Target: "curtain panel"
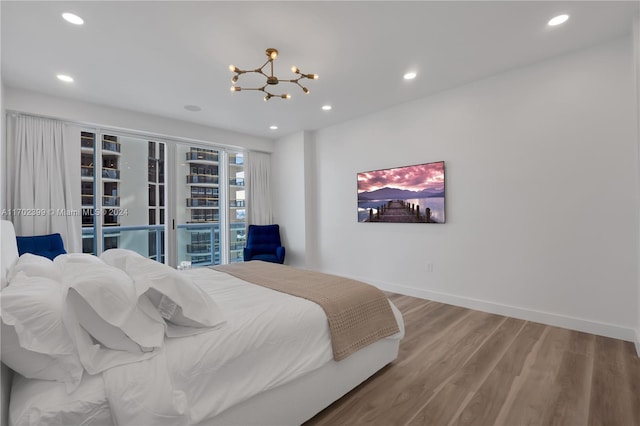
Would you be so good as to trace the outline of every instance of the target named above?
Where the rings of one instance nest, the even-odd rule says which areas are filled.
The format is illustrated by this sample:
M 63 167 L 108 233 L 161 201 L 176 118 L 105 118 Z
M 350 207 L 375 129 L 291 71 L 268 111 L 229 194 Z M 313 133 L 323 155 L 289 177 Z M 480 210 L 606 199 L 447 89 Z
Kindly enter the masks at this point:
M 62 121 L 11 113 L 7 118 L 7 161 L 6 182 L 7 206 L 10 220 L 14 223 L 16 234 L 24 236 L 61 233 L 67 252 L 81 252 L 81 226 L 80 173 L 78 165 L 80 150 L 79 131 L 66 125 Z
M 248 224 L 259 225 L 273 224 L 273 214 L 271 194 L 271 184 L 270 180 L 271 170 L 271 160 L 269 154 L 258 152 L 247 152 L 247 177 L 249 209 Z

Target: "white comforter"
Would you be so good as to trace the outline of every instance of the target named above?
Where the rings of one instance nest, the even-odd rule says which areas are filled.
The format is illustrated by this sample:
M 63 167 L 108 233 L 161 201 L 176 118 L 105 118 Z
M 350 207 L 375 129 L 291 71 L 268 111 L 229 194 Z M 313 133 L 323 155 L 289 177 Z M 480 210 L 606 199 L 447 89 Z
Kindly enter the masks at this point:
M 190 425 L 215 416 L 226 409 L 255 395 L 278 386 L 316 369 L 333 359 L 326 316 L 320 307 L 312 302 L 247 283 L 226 274 L 208 269 L 184 271 L 215 300 L 223 311 L 227 323 L 222 327 L 199 335 L 166 340 L 161 353 L 151 359 L 109 369 L 100 376 L 86 376 L 77 392 L 90 389 L 92 407 L 107 406 L 100 401 L 99 390 L 104 380 L 103 392 L 116 424 Z M 14 392 L 25 397 L 12 402 L 11 419 L 16 424 L 31 424 L 36 417 L 40 420 L 36 424 L 78 422 L 77 414 L 70 409 L 68 418 L 53 406 L 50 411 L 29 401 L 27 386 L 38 386 L 33 380 L 17 381 Z M 52 381 L 42 389 L 63 385 Z
M 163 351 L 157 356 L 149 360 L 110 369 L 103 374 L 108 400 L 117 424 L 189 425 L 216 415 L 233 405 L 245 400 L 256 394 L 292 380 L 323 365 L 333 358 L 326 316 L 319 306 L 311 302 L 249 284 L 222 273 L 206 269 L 197 269 L 188 272 L 195 281 L 210 294 L 223 310 L 227 324 L 220 329 L 187 338 L 167 339 Z

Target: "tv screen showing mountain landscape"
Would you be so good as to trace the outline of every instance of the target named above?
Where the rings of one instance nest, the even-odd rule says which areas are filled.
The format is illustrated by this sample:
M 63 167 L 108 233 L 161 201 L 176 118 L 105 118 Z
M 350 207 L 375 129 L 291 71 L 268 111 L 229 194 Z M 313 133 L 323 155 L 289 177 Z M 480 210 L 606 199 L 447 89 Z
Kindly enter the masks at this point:
M 444 161 L 379 170 L 358 173 L 358 222 L 428 223 L 445 223 L 445 180 Z

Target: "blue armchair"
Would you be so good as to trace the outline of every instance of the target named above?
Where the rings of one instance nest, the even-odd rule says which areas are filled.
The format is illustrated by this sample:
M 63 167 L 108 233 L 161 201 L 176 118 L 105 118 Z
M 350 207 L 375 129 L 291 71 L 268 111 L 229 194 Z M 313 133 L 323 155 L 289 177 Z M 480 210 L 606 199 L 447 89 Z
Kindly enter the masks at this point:
M 269 262 L 282 264 L 284 262 L 285 250 L 281 243 L 279 229 L 279 225 L 276 224 L 272 225 L 249 225 L 247 239 L 247 244 L 244 250 L 244 261 L 256 260 L 260 260 Z
M 18 236 L 16 237 L 19 256 L 25 253 L 29 253 L 41 256 L 46 257 L 52 260 L 58 255 L 67 253 L 65 249 L 61 235 L 58 233 L 53 234 L 30 236 Z

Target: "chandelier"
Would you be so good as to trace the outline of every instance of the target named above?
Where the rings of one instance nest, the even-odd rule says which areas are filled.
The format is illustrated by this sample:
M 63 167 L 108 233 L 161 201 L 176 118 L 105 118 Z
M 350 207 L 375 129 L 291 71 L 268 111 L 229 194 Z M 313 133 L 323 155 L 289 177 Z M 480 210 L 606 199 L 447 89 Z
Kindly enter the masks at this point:
M 228 66 L 230 70 L 235 73 L 231 83 L 235 84 L 241 75 L 247 73 L 256 73 L 261 74 L 266 78 L 266 82 L 263 86 L 254 88 L 246 88 L 235 85 L 231 87 L 231 92 L 236 92 L 250 90 L 261 91 L 265 93 L 264 100 L 267 101 L 274 97 L 285 99 L 290 99 L 291 95 L 286 93 L 282 94 L 273 94 L 268 87 L 277 85 L 282 82 L 293 83 L 298 85 L 306 95 L 310 92 L 308 88 L 299 83 L 301 79 L 318 79 L 318 74 L 304 74 L 295 66 L 291 67 L 292 72 L 299 76 L 296 78 L 287 80 L 278 78 L 274 76 L 273 65 L 273 61 L 278 57 L 278 50 L 273 48 L 268 48 L 265 53 L 269 59 L 260 67 L 254 70 L 242 70 L 233 65 Z M 263 69 L 270 64 L 270 75 L 267 75 Z

